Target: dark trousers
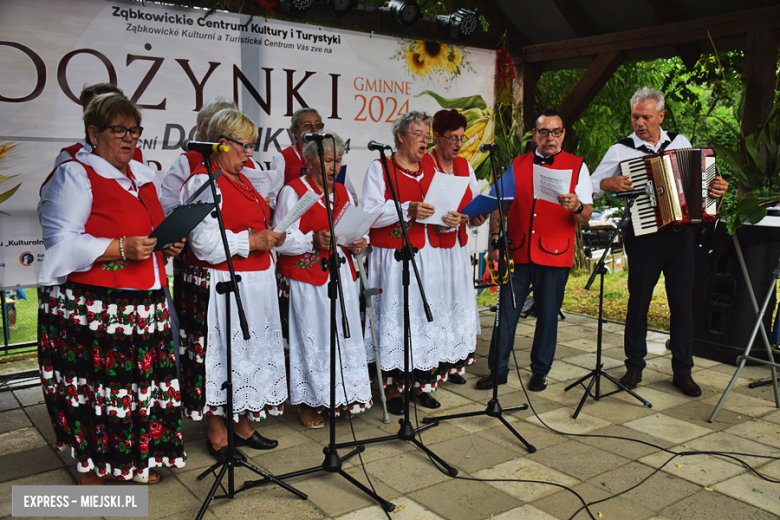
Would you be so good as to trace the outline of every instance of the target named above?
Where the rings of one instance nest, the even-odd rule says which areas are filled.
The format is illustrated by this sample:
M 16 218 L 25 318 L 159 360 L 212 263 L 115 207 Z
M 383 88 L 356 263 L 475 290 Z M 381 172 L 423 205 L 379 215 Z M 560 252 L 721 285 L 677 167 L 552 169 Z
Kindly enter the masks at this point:
M 508 285 L 502 285 L 499 299 L 500 339 L 497 341 L 498 328 L 494 328 L 489 353 L 489 368 L 493 370 L 497 342 L 498 347 L 499 364 L 498 375 L 507 375 L 509 371 L 509 359 L 513 349 L 516 329 L 522 308 L 532 282 L 537 315 L 536 326 L 531 354 L 531 369 L 533 373 L 547 374 L 552 366 L 557 340 L 558 313 L 562 304 L 570 268 L 544 266 L 532 264 L 515 264 L 513 279 L 517 308 L 512 309 Z
M 670 311 L 670 349 L 672 353 L 672 367 L 674 374 L 689 375 L 693 366 L 692 352 L 693 342 L 692 292 L 693 286 L 695 229 L 689 225 L 675 230 L 669 230 L 636 238 L 631 230 L 626 234 L 625 245 L 629 263 L 629 276 L 628 281 L 629 297 L 624 338 L 625 364 L 628 369 L 642 371 L 646 365 L 644 358 L 647 353 L 647 316 L 654 288 L 663 272 Z

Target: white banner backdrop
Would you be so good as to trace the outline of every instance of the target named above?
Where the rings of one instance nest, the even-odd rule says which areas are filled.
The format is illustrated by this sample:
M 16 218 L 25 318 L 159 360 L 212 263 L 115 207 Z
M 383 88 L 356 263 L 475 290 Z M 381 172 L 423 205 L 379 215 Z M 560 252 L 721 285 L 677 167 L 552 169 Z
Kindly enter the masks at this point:
M 317 108 L 328 130 L 338 133 L 350 146 L 344 162 L 359 194 L 365 170 L 377 154 L 366 149 L 369 139 L 392 144 L 391 125 L 399 115 L 414 109 L 432 114 L 443 106 L 461 109 L 469 120 L 469 128 L 481 129 L 473 144 L 491 139 L 495 55 L 492 51 L 421 42 L 219 12 L 206 17 L 206 11 L 136 2 L 93 0 L 3 0 L 0 5 L 3 29 L 0 35 L 0 287 L 34 287 L 44 252 L 36 211 L 39 189 L 60 150 L 83 137 L 82 108 L 76 100 L 83 86 L 108 81 L 115 83 L 142 108 L 144 132 L 139 144 L 148 160 L 163 173 L 181 152 L 181 141 L 194 136 L 196 115 L 203 102 L 217 95 L 237 100 L 239 107 L 257 123 L 260 132 L 255 159 L 267 169 L 274 153 L 292 144 L 288 129 L 292 112 L 304 106 Z M 468 155 L 475 167 L 485 159 L 480 155 Z

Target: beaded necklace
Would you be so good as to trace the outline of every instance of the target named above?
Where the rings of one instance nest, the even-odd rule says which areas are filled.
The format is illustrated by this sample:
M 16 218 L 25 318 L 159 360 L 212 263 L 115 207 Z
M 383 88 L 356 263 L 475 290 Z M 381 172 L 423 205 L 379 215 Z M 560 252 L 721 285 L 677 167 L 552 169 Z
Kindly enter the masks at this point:
M 416 178 L 423 174 L 423 170 L 420 163 L 418 163 L 419 169 L 416 171 L 409 170 L 399 165 L 394 155 L 392 160 L 396 168 L 402 172 L 406 174 Z

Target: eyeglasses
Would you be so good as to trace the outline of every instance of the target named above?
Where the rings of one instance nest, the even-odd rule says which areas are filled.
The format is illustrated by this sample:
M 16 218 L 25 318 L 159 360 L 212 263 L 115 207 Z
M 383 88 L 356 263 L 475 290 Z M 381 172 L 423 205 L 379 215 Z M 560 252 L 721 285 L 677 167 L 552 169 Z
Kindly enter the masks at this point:
M 119 125 L 115 125 L 113 126 L 107 126 L 104 128 L 110 129 L 114 136 L 119 139 L 123 139 L 129 131 L 131 138 L 136 139 L 140 138 L 144 128 L 140 126 L 136 126 L 129 128 Z
M 321 121 L 313 123 L 311 122 L 306 122 L 302 124 L 301 123 L 301 128 L 306 131 L 311 131 L 313 128 L 315 131 L 319 131 L 323 129 L 325 125 Z
M 409 134 L 418 140 L 424 140 L 427 142 L 432 142 L 432 140 L 430 135 L 431 134 L 420 131 L 416 131 L 418 132 L 410 132 Z
M 255 148 L 257 144 L 256 142 L 250 143 L 242 143 L 228 137 L 224 137 L 225 139 L 234 143 L 241 146 L 243 148 L 243 152 L 246 154 L 254 151 Z
M 544 138 L 548 137 L 551 133 L 555 137 L 559 137 L 562 135 L 564 130 L 561 128 L 557 128 L 552 130 L 544 129 L 540 129 L 534 128 L 535 132 L 540 136 Z
M 465 136 L 452 136 L 450 137 L 440 136 L 447 140 L 454 144 L 464 143 L 467 142 L 468 138 L 464 135 Z

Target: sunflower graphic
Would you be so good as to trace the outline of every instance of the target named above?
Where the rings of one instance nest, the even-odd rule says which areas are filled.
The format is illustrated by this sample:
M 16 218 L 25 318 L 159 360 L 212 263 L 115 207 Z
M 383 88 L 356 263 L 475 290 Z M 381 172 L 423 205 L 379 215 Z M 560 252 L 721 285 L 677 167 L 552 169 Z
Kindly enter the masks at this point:
M 434 69 L 434 65 L 427 60 L 423 54 L 415 52 L 415 46 L 413 45 L 407 47 L 405 53 L 405 61 L 410 72 L 415 75 L 422 77 L 426 76 Z
M 422 78 L 434 75 L 440 76 L 452 81 L 465 70 L 473 72 L 468 56 L 468 50 L 458 46 L 432 41 L 403 39 L 399 42 L 399 46 L 391 59 L 405 62 L 405 68 L 414 76 Z
M 444 61 L 441 66 L 442 70 L 456 74 L 459 72 L 460 65 L 463 59 L 463 55 L 459 48 L 455 47 L 449 48 Z
M 433 67 L 443 67 L 447 61 L 447 56 L 450 51 L 450 47 L 447 45 L 442 43 L 431 41 L 418 41 L 413 44 L 414 51 L 424 57 L 425 60 L 432 64 Z

